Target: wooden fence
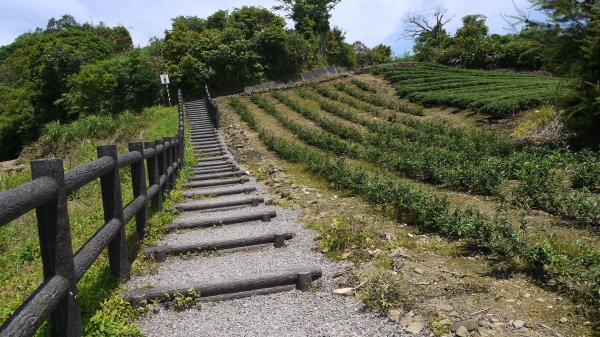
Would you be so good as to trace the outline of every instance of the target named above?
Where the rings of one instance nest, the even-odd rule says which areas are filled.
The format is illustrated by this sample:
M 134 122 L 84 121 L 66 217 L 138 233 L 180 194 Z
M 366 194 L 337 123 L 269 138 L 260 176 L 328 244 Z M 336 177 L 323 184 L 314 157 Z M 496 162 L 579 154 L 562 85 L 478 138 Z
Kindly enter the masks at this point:
M 110 271 L 118 280 L 123 281 L 129 279 L 129 268 L 125 225 L 135 217 L 137 232 L 142 239 L 149 219 L 149 201 L 155 211 L 162 210 L 163 192 L 174 188 L 176 177 L 183 164 L 184 148 L 184 113 L 182 96 L 179 90 L 179 130 L 175 136 L 150 142 L 129 142 L 129 152 L 118 155 L 116 145 L 97 146 L 98 159 L 65 172 L 62 159 L 40 159 L 31 162 L 32 181 L 0 193 L 0 228 L 35 208 L 43 269 L 44 281 L 0 327 L 0 336 L 32 336 L 48 317 L 50 322 L 52 336 L 82 336 L 82 320 L 77 288 L 77 283 L 107 246 L 108 248 Z M 98 178 L 100 179 L 104 224 L 77 252 L 73 254 L 67 200 L 68 195 Z M 133 200 L 123 207 L 119 170 L 125 167 L 131 167 Z
M 216 101 L 213 100 L 209 91 L 208 86 L 205 85 L 205 89 L 207 102 L 208 114 L 211 121 L 215 129 L 219 129 L 220 127 L 220 112 Z

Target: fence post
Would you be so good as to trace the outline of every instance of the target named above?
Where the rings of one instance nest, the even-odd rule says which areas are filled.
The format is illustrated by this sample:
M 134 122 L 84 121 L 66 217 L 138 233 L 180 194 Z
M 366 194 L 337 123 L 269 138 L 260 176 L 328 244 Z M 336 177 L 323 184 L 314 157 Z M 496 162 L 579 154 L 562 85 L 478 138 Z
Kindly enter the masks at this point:
M 166 157 L 166 163 L 167 169 L 170 167 L 173 167 L 173 154 L 174 144 L 171 137 L 167 137 L 163 139 L 170 144 L 169 148 L 166 152 L 165 159 Z M 174 187 L 174 170 L 172 175 L 168 175 L 168 170 L 167 171 L 166 169 L 167 179 L 167 189 L 171 191 Z
M 44 278 L 48 279 L 56 275 L 64 277 L 70 283 L 67 295 L 60 303 L 50 317 L 51 335 L 56 337 L 61 336 L 74 337 L 82 335 L 82 329 L 81 312 L 77 289 L 77 281 L 75 273 L 70 226 L 64 178 L 64 169 L 62 159 L 44 159 L 31 161 L 32 180 L 45 176 L 53 178 L 58 187 L 57 198 L 36 209 L 36 213 Z
M 106 156 L 111 157 L 114 161 L 113 169 L 101 177 L 100 176 L 104 214 L 104 219 L 106 223 L 116 218 L 121 224 L 120 229 L 108 246 L 110 270 L 117 280 L 123 281 L 129 279 L 129 274 L 128 253 L 122 202 L 121 186 L 119 173 L 117 149 L 116 145 L 97 146 L 98 159 Z
M 214 100 L 212 101 L 211 102 L 214 110 L 215 122 L 215 127 L 216 129 L 220 129 L 220 112 L 218 106 L 218 105 Z
M 179 163 L 180 145 L 179 138 L 179 134 L 177 134 L 177 136 L 172 138 L 175 144 L 176 144 L 173 150 L 174 157 L 173 162 L 176 163 L 177 163 L 177 167 L 174 171 L 175 178 L 176 180 L 179 176 L 180 167 Z
M 151 204 L 154 211 L 157 212 L 162 211 L 162 195 L 160 187 L 160 177 L 158 161 L 158 155 L 155 151 L 155 155 L 147 159 L 147 163 L 148 179 L 150 186 L 156 185 L 160 188 L 158 192 L 151 200 Z M 156 150 L 156 142 L 145 142 L 144 145 L 146 149 L 152 149 Z
M 165 178 L 167 174 L 166 158 L 166 154 L 165 143 L 164 139 L 154 141 L 156 142 L 157 149 L 158 151 L 158 145 L 162 145 L 163 149 L 163 150 L 158 156 L 159 180 L 164 174 Z M 162 194 L 166 191 L 168 183 L 168 178 L 167 178 L 164 185 L 163 185 L 160 190 Z
M 130 142 L 128 145 L 129 151 L 133 152 L 136 151 L 142 153 L 142 159 L 132 164 L 131 166 L 132 186 L 134 199 L 135 198 L 142 196 L 146 198 L 147 194 L 146 180 L 143 155 L 144 146 L 142 142 Z M 148 219 L 148 207 L 147 209 L 148 202 L 146 200 L 141 210 L 136 215 L 136 229 L 140 239 L 144 237 Z
M 178 138 L 179 136 L 179 153 L 180 169 L 182 169 L 184 165 L 184 145 L 185 147 L 184 135 L 183 130 L 179 133 Z

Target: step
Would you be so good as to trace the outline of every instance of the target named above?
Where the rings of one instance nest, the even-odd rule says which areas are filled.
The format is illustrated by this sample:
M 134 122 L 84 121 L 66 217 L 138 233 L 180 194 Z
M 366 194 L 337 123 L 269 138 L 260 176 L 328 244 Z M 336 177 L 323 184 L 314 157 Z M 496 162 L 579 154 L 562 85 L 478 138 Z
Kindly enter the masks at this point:
M 236 165 L 232 162 L 230 161 L 227 161 L 223 162 L 211 162 L 199 164 L 191 168 L 196 169 L 200 169 L 212 167 L 227 166 L 232 166 Z
M 235 166 L 231 166 L 227 167 L 222 167 L 210 168 L 198 169 L 194 169 L 191 171 L 195 174 L 202 175 L 200 174 L 218 173 L 231 172 L 240 171 L 240 168 Z
M 223 145 L 219 140 L 216 140 L 212 141 L 193 141 L 190 143 L 194 146 L 200 146 L 217 145 Z
M 216 149 L 218 150 L 194 150 L 196 153 L 197 154 L 209 156 L 223 155 L 227 154 L 225 150 L 220 150 Z
M 200 228 L 204 228 L 223 225 L 246 223 L 260 220 L 264 222 L 269 222 L 272 218 L 276 217 L 276 211 L 262 211 L 251 213 L 242 214 L 237 210 L 233 211 L 224 211 L 220 214 L 203 217 L 203 219 L 192 219 L 184 221 L 175 222 L 166 226 L 171 233 L 178 230 L 182 230 Z
M 237 197 L 239 198 L 232 199 L 228 198 L 224 200 L 220 200 L 221 198 L 214 200 L 205 200 L 185 203 L 185 204 L 176 205 L 175 209 L 182 212 L 197 211 L 210 209 L 230 207 L 251 205 L 251 206 L 255 207 L 265 202 L 265 199 L 262 197 Z
M 202 284 L 189 284 L 184 287 L 157 287 L 140 289 L 123 294 L 125 299 L 135 305 L 139 305 L 144 301 L 148 303 L 155 300 L 165 300 L 166 297 L 170 298 L 174 298 L 176 294 L 186 295 L 190 296 L 190 289 L 197 295 L 196 301 L 205 302 L 214 302 L 234 299 L 252 296 L 259 294 L 269 294 L 282 291 L 291 290 L 295 288 L 302 291 L 308 291 L 312 282 L 320 278 L 322 274 L 320 267 L 308 266 L 307 267 L 289 270 L 283 270 L 278 272 L 261 275 L 254 275 L 232 279 L 232 278 L 219 280 Z
M 218 144 L 218 143 L 216 144 L 210 144 L 200 145 L 192 144 L 192 149 L 197 150 L 215 149 L 226 150 L 226 147 L 222 144 Z
M 184 245 L 164 245 L 156 247 L 149 247 L 144 250 L 144 254 L 148 256 L 152 256 L 156 262 L 164 262 L 167 256 L 174 255 L 180 255 L 190 253 L 212 252 L 222 250 L 227 250 L 272 244 L 276 248 L 280 248 L 285 247 L 285 241 L 290 240 L 296 235 L 293 233 L 272 233 L 259 236 L 228 240 L 224 240 L 205 243 L 190 244 Z
M 236 177 L 240 177 L 243 175 L 247 175 L 247 173 L 243 171 L 238 171 L 236 172 L 226 172 L 222 173 L 206 174 L 192 176 L 192 177 L 188 179 L 191 181 L 201 181 L 217 179 L 224 178 Z
M 185 192 L 183 193 L 184 197 L 189 198 L 197 197 L 216 196 L 222 196 L 229 195 L 242 194 L 254 192 L 257 190 L 256 186 L 233 186 L 231 187 L 226 187 L 195 191 Z
M 230 158 L 227 156 L 213 156 L 211 157 L 201 157 L 197 159 L 199 163 L 211 162 L 218 161 L 228 161 Z
M 210 138 L 214 138 L 218 137 L 218 133 L 214 132 L 201 132 L 203 133 L 195 132 L 191 132 L 190 135 L 190 139 L 193 140 Z

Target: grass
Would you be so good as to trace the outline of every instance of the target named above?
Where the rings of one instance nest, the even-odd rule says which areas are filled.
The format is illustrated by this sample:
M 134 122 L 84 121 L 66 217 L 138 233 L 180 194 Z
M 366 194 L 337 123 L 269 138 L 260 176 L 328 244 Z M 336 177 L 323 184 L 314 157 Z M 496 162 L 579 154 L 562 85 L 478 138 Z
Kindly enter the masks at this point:
M 114 119 L 92 116 L 67 125 L 54 123 L 47 126 L 40 140 L 24 151 L 25 160 L 54 154 L 65 158 L 65 169 L 73 168 L 83 163 L 96 159 L 96 144 L 117 143 L 120 153 L 126 151 L 128 141 L 147 141 L 175 135 L 178 129 L 178 113 L 176 108 L 153 107 L 145 110 L 142 115 L 123 114 Z M 42 281 L 42 268 L 39 252 L 34 212 L 30 212 L 0 229 L 0 280 L 2 287 L 0 293 L 0 317 L 3 321 Z M 92 266 L 78 284 L 86 335 L 98 336 L 103 335 L 118 336 L 139 334 L 137 330 L 128 325 L 133 313 L 118 295 L 118 285 L 109 272 L 107 254 L 102 254 Z M 99 182 L 95 181 L 70 195 L 68 202 L 74 252 L 81 247 L 104 222 L 102 209 Z M 126 227 L 130 251 L 130 259 L 134 260 L 144 245 L 150 244 L 165 232 L 160 228 L 172 219 L 173 215 L 167 211 L 153 214 L 148 236 L 141 244 L 135 230 L 135 222 L 131 221 Z M 2 173 L 0 181 L 2 189 L 8 189 L 30 180 L 29 170 L 17 173 Z M 124 205 L 133 199 L 129 169 L 120 170 Z M 186 149 L 185 163 L 194 163 L 193 155 L 189 145 Z M 47 324 L 38 331 L 38 335 L 47 335 Z M 171 199 L 182 193 L 171 190 Z M 189 171 L 183 170 L 182 177 L 189 175 Z

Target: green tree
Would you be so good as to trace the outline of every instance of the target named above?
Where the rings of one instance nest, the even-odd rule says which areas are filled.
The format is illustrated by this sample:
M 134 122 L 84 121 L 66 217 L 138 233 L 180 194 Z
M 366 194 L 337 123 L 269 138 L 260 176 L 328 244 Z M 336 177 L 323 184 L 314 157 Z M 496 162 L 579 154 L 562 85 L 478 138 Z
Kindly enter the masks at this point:
M 71 77 L 68 82 L 69 92 L 62 95 L 72 119 L 76 117 L 95 114 L 113 115 L 126 110 L 141 111 L 144 107 L 149 106 L 158 102 L 160 89 L 159 74 L 150 68 L 150 56 L 143 50 L 136 49 L 120 56 L 97 62 L 84 65 L 78 74 Z
M 28 66 L 30 86 L 32 93 L 32 103 L 35 107 L 38 121 L 43 124 L 56 119 L 65 121 L 67 117 L 63 106 L 57 105 L 60 101 L 62 94 L 67 91 L 67 79 L 78 72 L 83 64 L 92 61 L 106 58 L 113 54 L 113 49 L 108 41 L 91 32 L 72 28 L 67 28 L 48 34 L 42 35 L 37 43 L 32 49 L 28 58 Z
M 448 45 L 449 37 L 445 27 L 453 18 L 448 18 L 446 9 L 438 8 L 431 16 L 419 15 L 408 15 L 404 20 L 405 25 L 403 33 L 399 37 L 403 39 L 414 39 L 415 43 L 413 50 L 418 61 L 436 61 L 440 59 L 443 49 Z
M 478 14 L 474 15 L 468 15 L 462 18 L 463 26 L 458 29 L 454 37 L 461 38 L 483 38 L 487 36 L 489 29 L 486 24 L 486 16 Z
M 256 45 L 257 51 L 261 57 L 266 77 L 270 79 L 277 79 L 287 77 L 302 72 L 303 69 L 309 65 L 311 52 L 311 45 L 301 35 L 293 31 L 288 31 L 281 27 L 271 27 L 259 33 L 256 37 Z
M 353 51 L 356 56 L 357 61 L 356 63 L 360 66 L 366 66 L 391 62 L 392 58 L 392 51 L 391 47 L 386 45 L 380 44 L 373 48 L 374 49 L 369 49 L 365 44 L 359 41 L 357 41 L 352 44 Z
M 566 75 L 576 75 L 579 81 L 574 93 L 566 103 L 568 114 L 568 123 L 584 140 L 595 143 L 600 143 L 600 135 L 596 132 L 600 124 L 600 63 L 598 59 L 600 47 L 600 7 L 596 0 L 583 0 L 579 1 L 563 0 L 530 0 L 536 9 L 546 14 L 546 20 L 542 22 L 531 21 L 523 15 L 520 21 L 526 23 L 536 34 L 532 36 L 541 47 L 546 50 L 544 60 L 546 67 L 551 66 L 553 71 Z
M 373 65 L 374 64 L 378 64 L 387 63 L 392 61 L 392 48 L 389 46 L 383 44 L 379 44 L 371 50 L 369 54 L 369 58 Z
M 447 45 L 437 60 L 443 63 L 457 65 L 473 68 L 481 68 L 495 65 L 496 61 L 498 45 L 496 40 L 487 38 L 488 28 L 486 24 L 486 17 L 482 15 L 467 15 L 462 20 L 463 26 L 458 29 L 453 39 L 449 39 Z
M 0 159 L 8 159 L 14 157 L 23 145 L 35 140 L 42 126 L 49 121 L 67 121 L 71 118 L 76 118 L 77 114 L 67 114 L 67 102 L 64 95 L 69 91 L 69 81 L 87 64 L 111 58 L 120 53 L 126 52 L 132 48 L 131 38 L 128 31 L 122 26 L 111 28 L 103 24 L 96 26 L 86 23 L 81 25 L 72 16 L 66 15 L 57 20 L 52 18 L 45 29 L 38 28 L 34 32 L 21 35 L 12 44 L 0 48 L 0 109 L 0 141 L 5 145 L 0 153 Z
M 273 7 L 276 10 L 282 10 L 288 13 L 287 17 L 293 20 L 296 24 L 296 31 L 302 31 L 307 29 L 307 23 L 309 23 L 315 35 L 318 35 L 326 33 L 330 31 L 329 19 L 332 17 L 330 13 L 342 0 L 277 0 L 281 5 Z

